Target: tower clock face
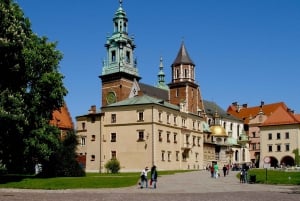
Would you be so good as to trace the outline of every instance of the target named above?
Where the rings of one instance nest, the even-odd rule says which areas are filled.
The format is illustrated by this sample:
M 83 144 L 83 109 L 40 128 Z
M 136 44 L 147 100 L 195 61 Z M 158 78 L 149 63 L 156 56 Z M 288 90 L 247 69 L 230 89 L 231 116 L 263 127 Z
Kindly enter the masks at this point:
M 109 92 L 106 97 L 106 100 L 108 104 L 111 104 L 116 102 L 116 96 L 115 92 Z

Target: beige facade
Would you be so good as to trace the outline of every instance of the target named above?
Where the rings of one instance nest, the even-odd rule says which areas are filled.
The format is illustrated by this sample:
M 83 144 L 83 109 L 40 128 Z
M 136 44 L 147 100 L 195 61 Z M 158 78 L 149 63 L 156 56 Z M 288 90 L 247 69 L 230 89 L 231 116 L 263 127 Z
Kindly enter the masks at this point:
M 102 108 L 102 113 L 85 115 L 77 118 L 78 128 L 79 140 L 86 137 L 85 143 L 78 147 L 78 153 L 82 155 L 86 153 L 86 172 L 105 172 L 104 164 L 113 158 L 119 159 L 121 166 L 121 172 L 126 172 L 139 171 L 146 166 L 156 165 L 160 170 L 199 169 L 203 169 L 203 146 L 202 119 L 198 116 L 179 111 L 172 108 L 169 108 L 162 104 L 151 103 L 142 105 L 128 105 Z M 95 121 L 90 120 L 92 116 L 96 116 Z M 83 124 L 87 129 L 80 128 Z M 136 99 L 143 97 L 133 97 Z
M 300 150 L 300 124 L 291 124 L 289 125 L 263 126 L 260 131 L 261 148 L 260 151 L 261 156 L 260 165 L 261 168 L 266 167 L 273 167 L 292 166 L 287 162 L 292 162 L 295 166 L 294 162 L 295 154 L 292 152 L 297 149 Z M 270 162 L 266 161 L 265 162 L 266 158 L 270 158 Z

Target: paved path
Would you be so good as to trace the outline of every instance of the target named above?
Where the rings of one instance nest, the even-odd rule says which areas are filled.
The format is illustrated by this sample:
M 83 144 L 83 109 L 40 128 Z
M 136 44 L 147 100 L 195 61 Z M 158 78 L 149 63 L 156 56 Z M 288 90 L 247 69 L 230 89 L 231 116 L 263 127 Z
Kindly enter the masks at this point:
M 293 201 L 298 201 L 300 196 L 300 186 L 282 186 L 274 185 L 252 184 L 241 184 L 235 176 L 236 172 L 231 172 L 228 176 L 215 179 L 210 177 L 210 173 L 206 171 L 193 171 L 195 172 L 179 173 L 172 175 L 165 175 L 158 178 L 157 189 L 148 188 L 140 189 L 138 185 L 131 187 L 112 189 L 90 189 L 68 190 L 33 190 L 11 189 L 0 189 L 0 201 L 35 201 L 39 200 L 48 201 L 85 201 L 104 200 L 115 201 L 119 200 L 126 201 L 128 200 L 133 201 L 177 201 L 181 200 L 188 201 L 198 200 L 213 201 L 219 200 L 226 201 L 254 201 L 282 201 L 286 200 Z

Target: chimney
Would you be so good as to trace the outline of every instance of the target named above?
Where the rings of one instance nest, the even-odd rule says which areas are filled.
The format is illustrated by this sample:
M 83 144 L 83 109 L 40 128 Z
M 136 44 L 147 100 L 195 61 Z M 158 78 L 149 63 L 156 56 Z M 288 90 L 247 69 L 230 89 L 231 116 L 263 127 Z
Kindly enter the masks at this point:
M 236 107 L 238 104 L 237 102 L 233 102 L 232 105 Z
M 243 108 L 247 108 L 247 104 L 243 104 L 243 106 L 242 104 Z
M 96 105 L 92 105 L 89 111 L 90 114 L 94 113 L 92 114 L 96 113 Z
M 264 101 L 261 101 L 260 107 L 262 108 L 264 104 Z

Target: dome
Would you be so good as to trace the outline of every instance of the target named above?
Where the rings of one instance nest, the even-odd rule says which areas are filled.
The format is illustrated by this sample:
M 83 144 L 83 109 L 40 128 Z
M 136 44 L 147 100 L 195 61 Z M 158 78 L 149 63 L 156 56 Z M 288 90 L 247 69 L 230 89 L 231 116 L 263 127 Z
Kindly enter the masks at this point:
M 222 126 L 216 125 L 215 126 L 211 126 L 210 129 L 212 135 L 215 136 L 223 137 L 227 137 L 226 131 L 225 130 Z

